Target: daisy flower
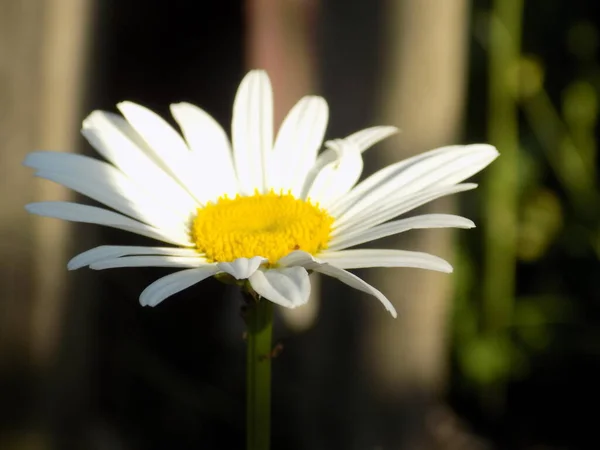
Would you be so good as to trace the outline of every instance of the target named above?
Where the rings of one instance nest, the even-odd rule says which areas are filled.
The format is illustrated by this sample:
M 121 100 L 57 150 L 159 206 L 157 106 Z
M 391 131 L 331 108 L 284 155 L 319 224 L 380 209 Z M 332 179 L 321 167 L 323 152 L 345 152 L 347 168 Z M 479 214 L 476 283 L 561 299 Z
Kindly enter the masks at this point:
M 363 167 L 363 151 L 398 131 L 395 127 L 383 126 L 364 129 L 345 138 L 326 141 L 320 154 L 328 118 L 328 105 L 322 97 L 305 96 L 292 108 L 274 137 L 272 89 L 266 72 L 252 70 L 242 81 L 234 101 L 231 140 L 221 126 L 206 112 L 188 103 L 171 104 L 171 112 L 181 131 L 181 135 L 156 113 L 129 101 L 118 104 L 122 116 L 96 110 L 83 122 L 82 133 L 107 162 L 80 155 L 55 152 L 32 152 L 23 163 L 36 170 L 36 176 L 61 184 L 106 206 L 110 209 L 69 202 L 39 202 L 25 206 L 33 214 L 77 222 L 91 223 L 121 229 L 161 241 L 169 246 L 100 246 L 76 255 L 68 264 L 68 268 L 167 267 L 182 269 L 150 284 L 140 295 L 141 305 L 155 306 L 167 298 L 211 276 L 228 277 L 274 303 L 291 309 L 306 303 L 310 292 L 309 271 L 319 272 L 376 297 L 395 318 L 395 308 L 382 293 L 346 269 L 377 267 L 412 267 L 451 273 L 452 267 L 446 261 L 426 253 L 394 249 L 349 248 L 412 229 L 474 226 L 472 221 L 455 215 L 428 214 L 398 219 L 395 218 L 440 197 L 476 188 L 475 184 L 462 182 L 493 162 L 498 153 L 494 147 L 482 144 L 444 147 L 392 164 L 358 183 Z

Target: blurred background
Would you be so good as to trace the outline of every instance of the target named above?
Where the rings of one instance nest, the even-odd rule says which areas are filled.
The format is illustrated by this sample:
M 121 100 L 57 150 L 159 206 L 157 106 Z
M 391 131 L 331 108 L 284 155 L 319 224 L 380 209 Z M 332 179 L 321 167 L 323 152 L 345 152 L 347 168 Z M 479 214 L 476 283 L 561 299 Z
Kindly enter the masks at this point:
M 478 229 L 414 231 L 375 245 L 425 250 L 449 259 L 456 269 L 452 276 L 410 269 L 357 271 L 390 297 L 400 314 L 394 321 L 377 302 L 331 280 L 314 280 L 320 287 L 309 304 L 293 313 L 278 310 L 275 337 L 285 350 L 274 362 L 273 448 L 402 450 L 517 449 L 537 450 L 597 448 L 600 359 L 600 208 L 597 148 L 600 2 L 592 0 L 258 0 L 209 2 L 143 0 L 0 0 L 0 450 L 146 450 L 244 447 L 244 345 L 239 293 L 215 281 L 204 282 L 153 309 L 139 307 L 138 295 L 149 282 L 170 272 L 162 269 L 66 272 L 66 262 L 74 254 L 100 244 L 146 244 L 150 241 L 122 232 L 28 216 L 22 206 L 31 201 L 74 198 L 62 188 L 36 179 L 20 164 L 28 151 L 40 149 L 95 154 L 78 132 L 82 119 L 95 108 L 113 111 L 121 100 L 136 101 L 168 117 L 168 104 L 185 100 L 199 105 L 227 126 L 238 83 L 249 68 L 267 68 L 274 85 L 277 123 L 303 94 L 324 94 L 332 112 L 327 138 L 340 137 L 371 125 L 397 125 L 403 132 L 366 153 L 366 174 L 407 156 L 442 145 L 485 141 L 497 146 L 502 156 L 477 179 L 481 188 L 428 206 L 427 211 L 460 213 L 475 220 Z

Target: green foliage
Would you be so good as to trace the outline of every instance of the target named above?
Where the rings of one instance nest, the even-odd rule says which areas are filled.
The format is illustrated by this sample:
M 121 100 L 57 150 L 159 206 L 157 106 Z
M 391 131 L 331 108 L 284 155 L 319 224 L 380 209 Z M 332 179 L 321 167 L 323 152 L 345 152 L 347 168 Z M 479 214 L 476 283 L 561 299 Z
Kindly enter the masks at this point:
M 517 46 L 522 23 L 507 23 L 521 19 L 520 15 L 506 10 L 508 3 L 495 2 L 490 17 L 490 39 L 484 43 L 491 59 L 490 70 L 489 134 L 491 143 L 499 148 L 501 156 L 484 178 L 482 249 L 483 255 L 462 246 L 458 253 L 456 266 L 458 275 L 454 314 L 455 361 L 466 386 L 477 386 L 483 404 L 488 391 L 494 390 L 502 396 L 508 382 L 528 375 L 537 358 L 552 351 L 562 328 L 581 319 L 575 294 L 565 287 L 561 271 L 566 260 L 592 254 L 600 256 L 600 191 L 598 187 L 596 129 L 598 122 L 600 86 L 600 69 L 594 60 L 600 41 L 598 31 L 588 22 L 577 22 L 565 36 L 567 46 L 581 68 L 576 77 L 565 85 L 559 102 L 548 95 L 545 84 L 546 70 L 543 59 L 535 56 L 522 56 Z M 529 275 L 529 284 L 521 286 L 519 278 L 523 269 L 538 275 Z M 522 7 L 517 0 L 512 7 Z M 474 261 L 485 262 L 481 268 Z
M 466 342 L 459 348 L 458 359 L 461 369 L 466 376 L 479 385 L 487 385 L 500 382 L 505 379 L 510 375 L 511 361 L 510 355 L 512 346 L 510 342 L 498 335 L 492 336 L 479 336 Z
M 552 330 L 555 325 L 570 322 L 573 318 L 572 302 L 553 296 L 541 296 L 539 297 L 525 297 L 519 299 L 515 310 L 514 325 L 515 336 L 523 345 L 528 352 L 541 352 L 548 348 L 551 343 L 553 331 Z
M 593 61 L 595 58 L 599 43 L 599 38 L 598 31 L 593 24 L 587 21 L 580 21 L 572 26 L 567 33 L 567 45 L 571 53 L 581 61 Z
M 526 261 L 533 261 L 538 260 L 544 256 L 560 232 L 563 224 L 563 216 L 561 203 L 556 194 L 550 190 L 542 187 L 537 187 L 522 201 L 521 210 L 521 219 L 518 229 L 518 241 L 517 254 L 520 259 Z

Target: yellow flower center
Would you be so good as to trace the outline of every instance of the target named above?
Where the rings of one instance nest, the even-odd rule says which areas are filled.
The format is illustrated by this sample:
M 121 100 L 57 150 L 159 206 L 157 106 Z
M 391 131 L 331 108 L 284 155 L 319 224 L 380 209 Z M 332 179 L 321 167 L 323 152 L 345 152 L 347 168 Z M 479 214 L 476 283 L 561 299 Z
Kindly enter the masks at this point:
M 277 194 L 270 192 L 246 197 L 239 196 L 235 198 L 221 197 L 214 203 L 209 203 L 198 210 L 192 226 L 192 234 L 198 250 L 206 255 L 207 259 L 213 262 L 230 262 L 241 257 L 250 258 L 258 255 L 267 258 L 270 264 L 275 264 L 281 258 L 294 250 L 302 250 L 314 255 L 326 247 L 329 240 L 333 219 L 325 210 L 307 201 L 300 200 L 289 194 Z

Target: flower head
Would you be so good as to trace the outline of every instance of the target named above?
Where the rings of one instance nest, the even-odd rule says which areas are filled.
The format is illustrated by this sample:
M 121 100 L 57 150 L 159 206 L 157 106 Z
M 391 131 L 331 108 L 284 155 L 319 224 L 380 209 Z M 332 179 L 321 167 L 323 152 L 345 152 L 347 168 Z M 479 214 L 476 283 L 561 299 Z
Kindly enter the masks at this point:
M 39 215 L 118 228 L 165 242 L 171 246 L 99 246 L 76 256 L 67 264 L 70 270 L 88 266 L 94 269 L 145 266 L 183 268 L 158 280 L 141 292 L 140 303 L 153 306 L 174 294 L 214 275 L 228 274 L 272 302 L 292 309 L 307 302 L 310 291 L 309 270 L 337 278 L 353 288 L 375 295 L 395 317 L 395 309 L 382 293 L 345 269 L 373 267 L 414 267 L 446 272 L 453 270 L 446 261 L 426 253 L 389 249 L 351 249 L 347 248 L 412 229 L 449 227 L 472 228 L 472 221 L 455 215 L 429 214 L 399 219 L 395 218 L 435 199 L 477 187 L 462 182 L 488 165 L 498 155 L 494 147 L 487 145 L 452 146 L 434 150 L 388 166 L 357 184 L 363 169 L 363 151 L 397 131 L 395 127 L 371 127 L 340 139 L 325 142 L 325 149 L 320 153 L 328 117 L 328 107 L 323 97 L 305 96 L 291 110 L 273 139 L 272 91 L 269 79 L 264 71 L 252 71 L 243 79 L 234 102 L 231 143 L 222 127 L 206 112 L 188 103 L 173 104 L 170 109 L 183 135 L 153 112 L 129 101 L 118 104 L 122 116 L 96 110 L 83 123 L 82 133 L 108 162 L 73 154 L 46 152 L 29 153 L 24 164 L 37 170 L 36 175 L 63 185 L 111 208 L 107 209 L 68 202 L 29 203 L 26 210 Z

